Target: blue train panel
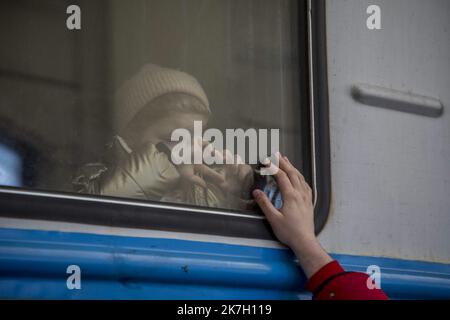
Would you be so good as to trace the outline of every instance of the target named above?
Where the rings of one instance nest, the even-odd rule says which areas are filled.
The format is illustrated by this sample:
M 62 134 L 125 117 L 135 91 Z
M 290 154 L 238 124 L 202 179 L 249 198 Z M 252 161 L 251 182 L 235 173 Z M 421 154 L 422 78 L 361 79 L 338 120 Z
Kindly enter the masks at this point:
M 0 298 L 13 299 L 289 299 L 309 299 L 310 295 L 303 290 L 305 278 L 290 250 L 168 239 L 146 238 L 30 230 L 0 229 Z M 370 265 L 378 265 L 382 273 L 382 287 L 392 299 L 450 299 L 450 265 L 381 258 L 333 255 L 347 270 L 365 272 Z M 81 288 L 70 290 L 67 285 L 67 267 L 71 265 L 79 266 L 81 273 Z

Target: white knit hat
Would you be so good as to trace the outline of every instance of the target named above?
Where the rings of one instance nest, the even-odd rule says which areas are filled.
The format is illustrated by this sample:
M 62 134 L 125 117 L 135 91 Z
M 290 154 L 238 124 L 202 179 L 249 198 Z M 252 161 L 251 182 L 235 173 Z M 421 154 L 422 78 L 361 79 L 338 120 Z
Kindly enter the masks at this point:
M 179 71 L 162 67 L 152 64 L 148 64 L 143 66 L 139 72 L 130 79 L 125 82 L 118 92 L 116 96 L 118 124 L 118 129 L 123 129 L 143 107 L 158 97 L 168 93 L 185 93 L 193 96 L 199 99 L 209 111 L 209 101 L 203 89 L 197 80 L 193 77 L 186 73 Z

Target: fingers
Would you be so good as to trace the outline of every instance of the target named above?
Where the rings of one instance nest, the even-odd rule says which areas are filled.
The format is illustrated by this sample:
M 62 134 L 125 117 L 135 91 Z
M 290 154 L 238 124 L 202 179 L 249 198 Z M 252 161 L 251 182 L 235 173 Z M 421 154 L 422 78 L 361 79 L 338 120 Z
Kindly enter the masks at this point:
M 177 167 L 177 169 L 181 176 L 186 180 L 192 183 L 200 186 L 204 188 L 206 188 L 206 182 L 200 177 L 196 175 L 195 174 L 193 165 L 181 165 Z
M 301 188 L 311 194 L 312 190 L 308 183 L 306 181 L 304 177 L 291 163 L 288 158 L 283 156 L 280 161 L 280 166 L 282 166 L 287 173 L 291 181 L 295 186 L 297 188 Z
M 274 176 L 277 181 L 280 190 L 284 201 L 298 197 L 300 195 L 303 200 L 307 201 L 312 195 L 312 190 L 308 184 L 305 180 L 304 176 L 291 164 L 287 157 L 285 157 L 278 153 L 279 165 L 278 172 Z
M 260 190 L 254 190 L 253 193 L 255 200 L 263 212 L 270 224 L 276 223 L 278 219 L 282 217 L 282 215 L 272 204 L 268 198 L 265 193 Z
M 212 182 L 220 185 L 221 184 L 225 182 L 225 177 L 221 174 L 212 169 L 205 165 L 197 165 L 196 168 L 196 170 L 206 178 Z
M 298 189 L 302 187 L 302 177 L 304 181 L 304 179 L 302 175 L 300 173 L 289 161 L 286 157 L 280 155 L 279 158 L 279 168 L 284 171 L 287 175 L 294 188 Z
M 225 149 L 222 151 L 223 150 L 214 149 L 214 150 L 216 154 L 219 158 L 222 158 L 224 164 L 235 164 L 235 158 L 234 156 L 229 150 Z
M 291 163 L 287 157 L 283 157 L 283 158 L 286 162 L 288 167 L 293 171 L 293 174 L 295 174 L 299 177 L 301 182 L 306 182 L 304 177 L 299 170 L 294 167 Z
M 277 172 L 274 176 L 276 180 L 281 193 L 282 197 L 284 200 L 288 199 L 293 192 L 294 188 L 288 176 L 284 170 L 280 168 L 278 168 Z

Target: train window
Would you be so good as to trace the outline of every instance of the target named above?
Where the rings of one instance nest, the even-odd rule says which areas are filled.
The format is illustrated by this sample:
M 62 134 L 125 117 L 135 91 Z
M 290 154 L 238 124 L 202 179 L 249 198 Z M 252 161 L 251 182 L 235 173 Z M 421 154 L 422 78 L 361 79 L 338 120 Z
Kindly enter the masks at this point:
M 0 184 L 3 185 L 17 186 L 20 187 L 21 185 L 22 169 L 21 160 L 18 154 L 17 154 L 11 149 L 5 145 L 0 145 Z
M 320 194 L 317 170 L 326 168 L 326 156 L 317 148 L 323 141 L 317 133 L 325 111 L 318 112 L 320 104 L 312 95 L 315 70 L 311 58 L 314 41 L 308 21 L 308 1 L 286 0 L 142 0 L 62 1 L 3 0 L 0 5 L 0 131 L 7 135 L 13 149 L 0 147 L 1 171 L 4 178 L 0 177 L 1 189 L 2 215 L 148 228 L 222 234 L 260 238 L 271 237 L 251 197 L 251 190 L 259 183 L 265 183 L 268 191 L 273 185 L 270 176 L 260 179 L 257 161 L 276 149 L 289 156 L 315 188 L 317 200 Z M 203 157 L 209 141 L 215 149 L 214 159 L 225 158 L 225 162 L 176 163 L 172 154 L 181 145 L 172 139 L 178 130 L 195 135 L 185 146 L 194 146 L 191 156 L 195 158 L 195 146 L 199 146 Z M 19 158 L 9 152 L 19 145 L 33 149 L 33 157 Z M 23 206 L 23 197 L 27 197 L 27 205 L 33 204 L 33 212 Z M 325 220 L 327 206 L 322 205 L 320 219 Z M 201 130 L 203 142 L 195 139 L 196 129 Z M 271 138 L 261 144 L 261 133 Z M 80 10 L 67 10 L 70 5 L 77 5 Z M 187 148 L 179 154 L 186 159 Z

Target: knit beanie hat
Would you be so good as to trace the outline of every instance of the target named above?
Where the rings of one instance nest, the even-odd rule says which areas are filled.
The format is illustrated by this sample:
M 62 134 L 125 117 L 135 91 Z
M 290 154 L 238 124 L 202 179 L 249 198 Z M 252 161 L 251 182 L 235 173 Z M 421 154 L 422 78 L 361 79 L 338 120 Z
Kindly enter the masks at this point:
M 144 107 L 156 98 L 169 93 L 183 93 L 191 95 L 199 99 L 204 104 L 206 109 L 210 112 L 208 99 L 203 89 L 197 80 L 189 74 L 179 71 L 162 67 L 152 64 L 148 64 L 143 66 L 139 72 L 130 79 L 125 82 L 116 95 L 118 127 L 119 130 L 124 128 L 134 117 Z

